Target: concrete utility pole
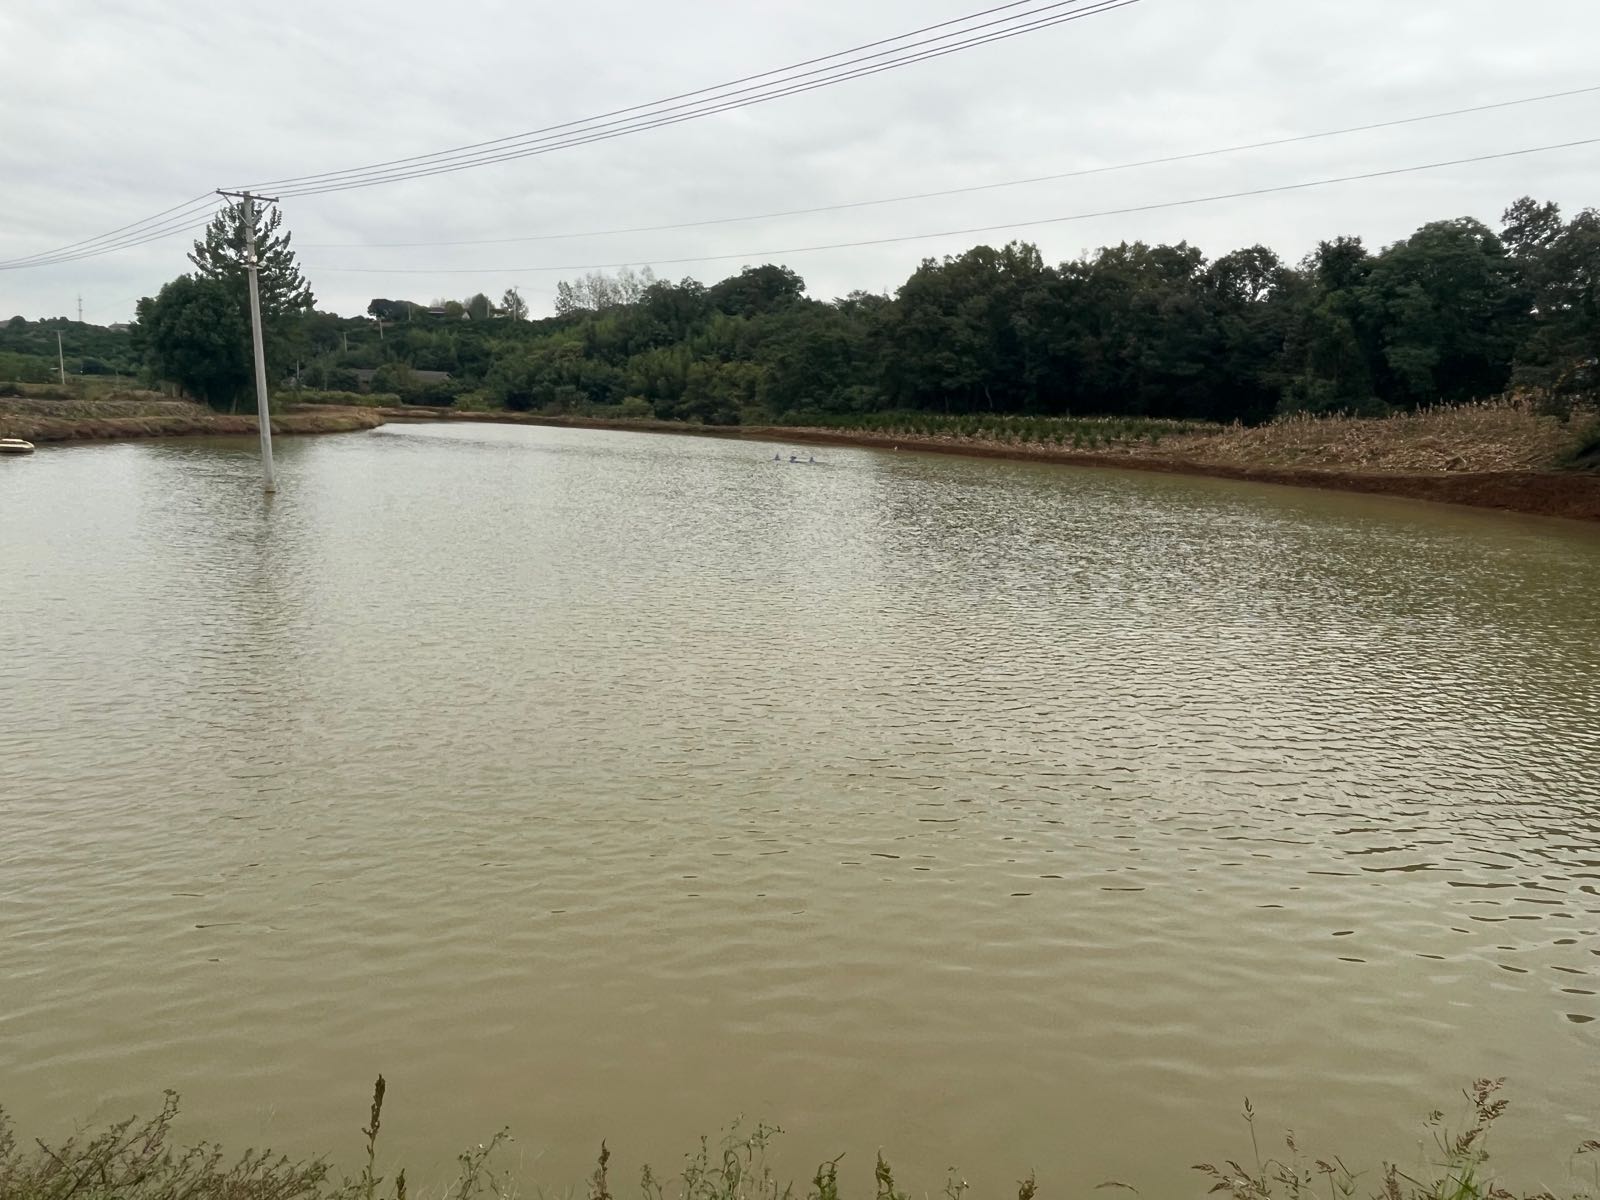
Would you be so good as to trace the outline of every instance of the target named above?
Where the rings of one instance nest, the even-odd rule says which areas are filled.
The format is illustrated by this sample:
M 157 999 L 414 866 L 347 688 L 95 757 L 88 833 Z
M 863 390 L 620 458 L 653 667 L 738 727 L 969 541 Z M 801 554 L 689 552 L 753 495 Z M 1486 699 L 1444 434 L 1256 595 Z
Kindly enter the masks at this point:
M 83 316 L 82 299 L 80 294 L 77 298 L 77 303 L 78 323 L 83 324 Z
M 64 388 L 66 385 L 66 378 L 64 366 L 64 354 L 62 348 L 62 341 L 61 332 L 57 329 L 56 334 L 58 345 L 58 363 L 60 378 L 60 382 Z
M 265 492 L 273 494 L 276 490 L 272 451 L 270 417 L 259 294 L 258 267 L 254 221 L 256 199 L 264 199 L 268 203 L 275 203 L 277 199 L 255 197 L 250 192 L 234 193 L 218 191 L 222 196 L 236 196 L 241 199 L 245 241 L 245 264 L 247 269 L 258 411 L 258 421 Z

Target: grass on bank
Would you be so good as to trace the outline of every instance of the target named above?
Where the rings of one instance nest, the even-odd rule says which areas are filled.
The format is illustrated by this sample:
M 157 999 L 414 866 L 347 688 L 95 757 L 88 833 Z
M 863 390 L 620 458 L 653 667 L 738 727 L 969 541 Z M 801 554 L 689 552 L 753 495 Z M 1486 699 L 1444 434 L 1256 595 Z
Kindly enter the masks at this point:
M 172 1141 L 179 1100 L 171 1091 L 154 1118 L 124 1120 L 98 1132 L 80 1133 L 58 1144 L 19 1145 L 5 1112 L 0 1108 L 0 1200 L 412 1200 L 404 1170 L 389 1177 L 378 1172 L 378 1146 L 386 1083 L 378 1077 L 364 1134 L 365 1163 L 357 1177 L 336 1177 L 325 1159 L 298 1161 L 251 1149 L 232 1159 L 213 1143 L 179 1146 Z M 1262 1155 L 1252 1107 L 1244 1103 L 1251 1155 L 1193 1167 L 1209 1190 L 1240 1200 L 1312 1200 L 1370 1196 L 1377 1200 L 1518 1200 L 1489 1167 L 1488 1136 L 1507 1105 L 1497 1094 L 1502 1081 L 1481 1080 L 1465 1093 L 1469 1111 L 1460 1132 L 1450 1132 L 1437 1111 L 1428 1118 L 1432 1149 L 1423 1167 L 1408 1172 L 1390 1159 L 1364 1171 L 1353 1170 L 1342 1157 L 1310 1157 L 1288 1133 L 1284 1157 Z M 780 1181 L 767 1163 L 767 1151 L 781 1130 L 761 1124 L 746 1132 L 737 1123 L 715 1147 L 703 1137 L 679 1174 L 667 1179 L 644 1167 L 637 1186 L 640 1200 L 842 1200 L 838 1158 L 821 1163 L 803 1191 Z M 498 1173 L 493 1157 L 509 1136 L 506 1131 L 458 1156 L 456 1177 L 438 1194 L 444 1200 L 507 1200 L 524 1194 L 545 1195 L 538 1187 Z M 587 1200 L 616 1200 L 621 1185 L 611 1178 L 609 1147 L 602 1141 L 595 1170 L 586 1185 Z M 910 1200 L 880 1152 L 874 1170 L 874 1200 Z M 1587 1171 L 1592 1183 L 1578 1184 L 1571 1168 L 1562 1173 L 1576 1182 L 1563 1197 L 1584 1200 L 1600 1195 L 1600 1165 Z M 969 1185 L 952 1173 L 944 1189 L 945 1200 L 964 1200 Z M 1038 1184 L 1031 1172 L 1017 1184 L 1017 1200 L 1036 1200 Z M 1600 1141 L 1579 1146 L 1577 1154 L 1600 1164 Z M 1550 1191 L 1520 1194 L 1528 1200 L 1558 1200 Z M 1136 1187 L 1114 1180 L 1100 1186 L 1138 1192 Z
M 1530 398 L 1506 397 L 1479 403 L 1437 407 L 1379 417 L 1291 414 L 1256 427 L 1129 417 L 1047 417 L 883 413 L 821 418 L 814 427 L 892 437 L 1040 449 L 1167 457 L 1199 462 L 1248 466 L 1426 474 L 1464 472 L 1535 471 L 1600 467 L 1600 412 L 1583 406 L 1558 415 Z

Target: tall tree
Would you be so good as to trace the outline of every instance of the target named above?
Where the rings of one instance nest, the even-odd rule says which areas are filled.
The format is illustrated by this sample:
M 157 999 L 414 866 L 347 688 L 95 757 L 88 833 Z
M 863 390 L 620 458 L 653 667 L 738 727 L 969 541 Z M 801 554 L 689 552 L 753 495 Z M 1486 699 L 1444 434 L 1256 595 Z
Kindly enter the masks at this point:
M 1576 396 L 1600 390 L 1600 278 L 1600 210 L 1586 209 L 1564 225 L 1554 204 L 1539 206 L 1527 198 L 1516 203 L 1505 215 L 1508 240 L 1516 250 L 1529 302 L 1528 333 L 1517 350 L 1514 381 L 1539 393 L 1555 412 L 1569 413 Z
M 254 209 L 253 216 L 261 309 L 265 319 L 312 311 L 315 302 L 311 288 L 301 273 L 291 246 L 292 234 L 282 230 L 282 212 L 275 206 Z M 224 281 L 244 303 L 246 280 L 245 254 L 246 228 L 242 202 L 229 202 L 218 212 L 188 256 L 201 278 Z
M 277 382 L 289 372 L 304 349 L 301 317 L 313 311 L 314 295 L 300 271 L 291 244 L 291 234 L 282 229 L 282 213 L 276 206 L 253 209 L 259 292 L 269 382 Z M 245 324 L 244 345 L 249 346 L 248 274 L 245 263 L 246 227 L 242 202 L 230 202 L 214 217 L 188 256 L 196 268 L 196 277 L 223 285 Z
M 1407 409 L 1441 402 L 1454 403 L 1501 393 L 1509 380 L 1517 342 L 1524 323 L 1527 304 L 1517 285 L 1517 272 L 1498 236 L 1477 220 L 1463 218 L 1426 224 L 1409 238 L 1390 247 L 1379 256 L 1368 281 L 1369 298 L 1383 326 L 1383 355 L 1389 383 L 1381 395 L 1390 403 Z
M 505 290 L 503 294 L 500 307 L 503 314 L 514 321 L 525 321 L 528 316 L 528 308 L 519 291 L 515 286 Z

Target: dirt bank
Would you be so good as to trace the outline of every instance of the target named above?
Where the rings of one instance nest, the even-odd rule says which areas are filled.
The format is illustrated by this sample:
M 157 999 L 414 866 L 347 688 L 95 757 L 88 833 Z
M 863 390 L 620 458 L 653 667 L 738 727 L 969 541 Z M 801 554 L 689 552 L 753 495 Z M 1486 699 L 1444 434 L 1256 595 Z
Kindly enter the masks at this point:
M 709 427 L 654 420 L 624 420 L 539 416 L 522 413 L 464 413 L 406 408 L 379 410 L 391 420 L 503 423 L 680 434 L 803 444 L 855 446 L 1053 463 L 1084 467 L 1108 467 L 1385 495 L 1600 522 L 1600 474 L 1549 470 L 1441 471 L 1367 471 L 1321 466 L 1282 466 L 1248 462 L 1224 462 L 1155 452 L 1145 447 L 1109 452 L 1080 451 L 1041 445 L 1022 446 L 975 440 L 773 426 Z
M 0 399 L 0 436 L 23 438 L 37 443 L 187 436 L 256 435 L 257 423 L 254 415 L 217 413 L 198 404 L 170 400 L 98 402 L 64 405 L 48 401 Z M 287 435 L 347 432 L 374 428 L 384 421 L 374 410 L 355 408 L 319 408 L 287 411 L 272 416 L 273 433 Z
M 1600 522 L 1600 473 L 1556 470 L 1368 469 L 1329 463 L 1339 455 L 1326 449 L 1327 434 L 1317 425 L 1318 451 L 1306 466 L 1266 461 L 1258 443 L 1282 433 L 1237 432 L 1157 447 L 1142 442 L 1101 451 L 1077 450 L 1052 445 L 1003 443 L 974 438 L 768 426 L 700 426 L 650 419 L 625 420 L 406 407 L 382 409 L 317 405 L 287 409 L 273 417 L 273 432 L 284 435 L 347 432 L 370 429 L 389 421 L 491 423 L 619 430 L 753 440 L 794 444 L 841 445 L 1197 475 L 1246 481 L 1386 495 Z M 254 435 L 257 425 L 253 415 L 219 414 L 194 403 L 156 398 L 66 403 L 22 398 L 0 400 L 0 435 L 40 442 L 179 436 Z M 1449 449 L 1445 438 L 1437 452 L 1453 465 L 1472 461 Z M 1347 441 L 1362 432 L 1340 434 Z M 1306 455 L 1299 444 L 1292 453 Z M 1274 446 L 1275 457 L 1287 453 Z
M 744 436 L 819 444 L 840 444 L 928 452 L 1184 474 L 1284 485 L 1387 495 L 1582 520 L 1600 520 L 1600 473 L 1558 471 L 1368 472 L 1328 468 L 1290 467 L 1208 461 L 1147 453 L 1101 453 L 927 438 L 888 437 L 870 433 L 772 429 L 749 430 Z

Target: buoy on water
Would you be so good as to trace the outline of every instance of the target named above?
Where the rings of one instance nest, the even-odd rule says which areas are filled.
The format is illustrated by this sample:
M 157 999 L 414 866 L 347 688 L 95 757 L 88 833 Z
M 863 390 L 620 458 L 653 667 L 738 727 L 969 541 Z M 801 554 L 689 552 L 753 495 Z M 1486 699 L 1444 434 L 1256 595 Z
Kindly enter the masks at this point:
M 16 455 L 33 453 L 35 447 L 31 442 L 18 438 L 0 438 L 0 454 L 12 454 Z

